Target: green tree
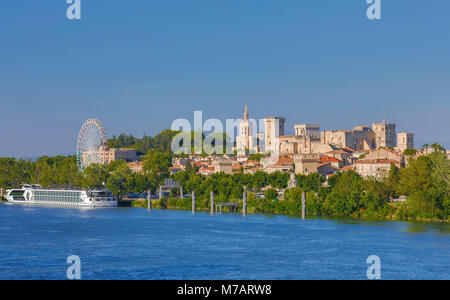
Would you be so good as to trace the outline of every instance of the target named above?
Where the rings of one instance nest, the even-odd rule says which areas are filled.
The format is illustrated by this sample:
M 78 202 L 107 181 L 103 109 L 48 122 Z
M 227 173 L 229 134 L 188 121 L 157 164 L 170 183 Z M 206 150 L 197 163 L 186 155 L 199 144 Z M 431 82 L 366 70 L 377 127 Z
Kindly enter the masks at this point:
M 151 181 L 148 177 L 147 174 L 134 174 L 132 175 L 134 182 L 134 184 L 132 190 L 136 192 L 147 192 L 149 189 L 155 191 L 157 187 L 154 185 L 152 185 Z
M 306 191 L 311 191 L 318 192 L 322 184 L 325 182 L 326 178 L 318 173 L 312 173 L 314 174 L 306 175 L 297 175 L 297 181 L 299 186 Z
M 122 198 L 124 194 L 130 191 L 130 179 L 132 175 L 131 171 L 130 170 L 127 166 L 121 166 L 112 172 L 107 180 L 106 184 L 106 188 L 119 197 L 119 199 Z
M 400 177 L 398 187 L 398 193 L 405 195 L 410 195 L 412 192 L 420 190 L 428 190 L 432 185 L 431 177 L 430 160 L 428 156 L 422 156 L 414 160 L 413 158 L 409 162 L 409 166 L 400 170 Z
M 308 192 L 306 196 L 306 214 L 309 215 L 321 215 L 323 212 L 323 200 L 313 192 Z
M 176 135 L 180 133 L 180 131 L 166 130 L 164 130 L 156 136 L 154 138 L 153 148 L 149 150 L 156 150 L 160 152 L 171 153 L 171 146 L 172 140 Z
M 112 172 L 120 168 L 124 168 L 128 166 L 126 161 L 124 160 L 113 160 L 115 161 L 111 161 L 108 165 L 108 171 L 111 172 Z
M 410 159 L 408 167 L 401 170 L 400 175 L 399 191 L 408 196 L 406 205 L 408 217 L 417 218 L 431 218 L 448 219 L 449 179 L 449 175 L 450 165 L 445 153 L 438 151 L 426 156 L 422 156 L 415 159 Z
M 445 148 L 437 143 L 436 142 L 434 143 L 429 147 L 431 148 L 435 151 L 445 152 Z
M 152 186 L 157 186 L 162 183 L 164 179 L 169 177 L 170 174 L 169 169 L 172 165 L 171 154 L 162 152 L 155 150 L 149 150 L 147 154 L 143 158 L 143 169 L 146 174 L 151 182 Z
M 289 173 L 277 171 L 267 175 L 269 183 L 271 186 L 279 189 L 286 188 L 287 186 L 287 182 L 289 181 L 289 177 L 290 177 Z
M 381 210 L 387 205 L 390 194 L 389 188 L 384 182 L 379 180 L 375 178 L 369 178 L 364 181 L 364 193 L 362 197 L 361 202 L 363 204 L 363 208 L 368 210 L 371 212 L 376 212 Z M 396 169 L 390 168 L 394 171 Z
M 363 194 L 363 187 L 364 181 L 355 171 L 349 171 L 340 175 L 333 189 L 328 196 L 325 202 L 325 207 L 328 213 L 337 214 L 350 215 L 357 211 L 363 207 L 361 201 Z
M 400 171 L 398 167 L 394 164 L 391 164 L 391 166 L 388 175 L 385 179 L 384 181 L 387 188 L 387 190 L 389 197 L 393 197 L 398 196 L 397 189 L 398 191 L 398 187 L 400 180 Z
M 277 198 L 278 194 L 277 190 L 276 190 L 272 188 L 268 189 L 264 192 L 265 199 L 271 201 L 275 200 Z
M 406 156 L 415 156 L 417 154 L 417 150 L 415 149 L 405 149 L 403 153 Z
M 84 187 L 93 188 L 103 188 L 107 181 L 109 176 L 108 166 L 104 164 L 97 164 L 93 163 L 95 164 L 90 164 L 83 172 L 83 178 L 82 182 Z
M 256 171 L 252 178 L 252 186 L 255 191 L 259 191 L 264 187 L 267 185 L 267 180 L 268 174 L 264 172 L 260 171 Z
M 431 177 L 433 184 L 433 191 L 431 192 L 434 196 L 433 203 L 436 208 L 436 213 L 434 217 L 438 217 L 444 219 L 449 217 L 450 213 L 450 207 L 449 203 L 450 197 L 450 161 L 445 153 L 438 151 L 440 152 L 435 152 L 430 155 L 431 171 Z
M 16 187 L 21 184 L 26 183 L 31 183 L 31 173 L 33 169 L 33 165 L 30 161 L 18 160 L 18 161 L 14 158 L 0 158 L 0 187 L 5 188 L 9 188 Z

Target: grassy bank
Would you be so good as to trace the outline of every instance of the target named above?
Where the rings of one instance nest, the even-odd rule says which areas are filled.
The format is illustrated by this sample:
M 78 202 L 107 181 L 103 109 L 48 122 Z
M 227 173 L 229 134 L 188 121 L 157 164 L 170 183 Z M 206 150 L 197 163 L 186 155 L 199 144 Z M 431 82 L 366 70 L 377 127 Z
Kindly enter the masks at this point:
M 306 210 L 307 212 L 307 217 L 326 217 L 349 218 L 363 220 L 394 221 L 418 221 L 433 222 L 450 223 L 449 219 L 426 218 L 414 216 L 408 213 L 408 207 L 406 203 L 390 203 L 386 205 L 381 209 L 375 211 L 367 209 L 350 214 L 328 213 L 318 212 L 312 196 L 308 193 Z M 272 201 L 261 199 L 256 199 L 250 196 L 248 202 L 247 210 L 249 214 L 263 214 L 276 215 L 301 216 L 301 202 L 285 200 L 277 201 Z M 192 207 L 191 198 L 182 199 L 174 198 L 164 198 L 159 200 L 152 200 L 152 208 L 156 209 L 179 210 L 191 211 Z M 196 202 L 196 211 L 210 211 L 209 203 L 209 199 L 198 199 Z M 147 208 L 148 204 L 147 200 L 136 200 L 131 202 L 131 207 L 143 208 Z M 238 211 L 242 213 L 242 200 L 238 199 L 234 199 L 229 202 L 236 202 L 238 206 Z M 230 212 L 229 208 L 223 207 L 221 212 Z

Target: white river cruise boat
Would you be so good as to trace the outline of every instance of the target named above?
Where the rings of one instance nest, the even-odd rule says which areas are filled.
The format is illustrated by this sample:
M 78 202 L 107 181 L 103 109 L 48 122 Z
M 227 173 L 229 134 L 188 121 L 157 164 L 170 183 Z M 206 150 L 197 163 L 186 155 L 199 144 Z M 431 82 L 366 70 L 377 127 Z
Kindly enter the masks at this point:
M 65 206 L 92 207 L 117 207 L 118 203 L 117 199 L 110 191 L 104 190 L 87 190 L 53 189 L 45 189 L 38 185 L 27 185 L 29 184 L 21 186 L 23 188 L 8 190 L 6 196 L 7 201 L 12 203 L 29 204 L 42 205 Z

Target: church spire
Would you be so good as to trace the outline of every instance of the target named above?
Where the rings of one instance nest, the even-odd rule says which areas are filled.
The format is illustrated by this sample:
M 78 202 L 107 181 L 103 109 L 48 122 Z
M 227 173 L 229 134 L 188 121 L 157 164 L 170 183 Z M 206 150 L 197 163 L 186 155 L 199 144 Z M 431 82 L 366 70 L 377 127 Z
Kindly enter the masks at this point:
M 247 105 L 245 105 L 244 120 L 248 120 L 248 110 Z

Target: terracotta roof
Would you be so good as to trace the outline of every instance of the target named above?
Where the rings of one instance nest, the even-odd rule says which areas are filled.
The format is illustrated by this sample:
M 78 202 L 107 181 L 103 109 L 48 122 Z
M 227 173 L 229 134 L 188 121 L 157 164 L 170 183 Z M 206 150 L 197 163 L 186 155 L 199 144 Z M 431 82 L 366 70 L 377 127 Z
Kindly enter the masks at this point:
M 355 166 L 353 165 L 348 165 L 350 166 L 345 166 L 340 169 L 340 171 L 345 172 L 345 171 L 354 170 Z
M 281 166 L 292 165 L 293 161 L 293 158 L 287 157 L 280 157 L 276 164 L 273 165 L 276 166 Z
M 207 167 L 203 167 L 199 170 L 204 171 L 214 171 L 215 169 L 215 167 L 213 166 L 209 166 Z
M 333 157 L 327 156 L 323 156 L 318 160 L 321 162 L 342 162 L 342 160 L 337 159 Z

